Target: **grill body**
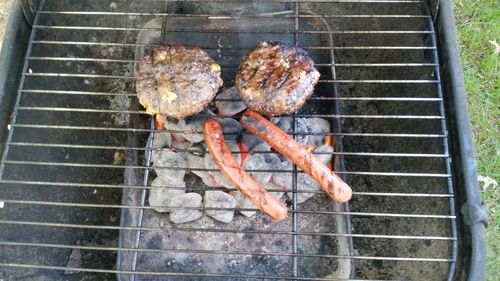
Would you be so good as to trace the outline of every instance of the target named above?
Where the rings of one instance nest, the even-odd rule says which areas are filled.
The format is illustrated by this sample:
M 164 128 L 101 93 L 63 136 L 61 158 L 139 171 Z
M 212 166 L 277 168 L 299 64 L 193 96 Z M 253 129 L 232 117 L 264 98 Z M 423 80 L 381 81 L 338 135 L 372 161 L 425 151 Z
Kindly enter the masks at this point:
M 1 277 L 44 276 L 53 280 L 91 279 L 102 280 L 180 280 L 347 280 L 481 280 L 484 263 L 484 215 L 480 206 L 463 90 L 449 2 L 401 1 L 217 1 L 118 1 L 110 3 L 95 1 L 46 1 L 31 6 L 21 3 L 11 22 L 26 20 L 25 24 L 18 24 L 19 58 L 25 58 L 22 70 L 11 57 L 9 76 L 12 80 L 3 79 L 6 90 L 2 97 L 3 117 L 5 143 L 1 166 L 0 217 Z M 280 41 L 306 49 L 314 59 L 322 75 L 315 95 L 295 118 L 321 117 L 331 121 L 335 146 L 336 171 L 355 189 L 350 205 L 319 204 L 303 207 L 292 201 L 290 224 L 283 228 L 264 229 L 210 228 L 202 230 L 179 226 L 166 226 L 147 203 L 149 177 L 152 170 L 148 141 L 157 131 L 134 99 L 133 76 L 136 61 L 155 44 L 178 40 L 202 47 L 222 66 L 224 82 L 230 87 L 240 57 L 260 40 Z M 162 235 L 195 235 L 201 232 L 225 233 L 229 235 L 285 236 L 291 240 L 287 251 L 256 252 L 252 248 L 205 251 L 201 248 L 172 248 Z M 237 261 L 249 257 L 265 267 L 251 271 L 240 268 L 196 271 L 185 266 L 170 267 L 162 257 L 175 253 L 216 258 L 230 255 Z M 303 229 L 311 216 L 321 217 L 325 224 L 318 229 Z M 273 265 L 266 261 L 274 257 L 284 258 L 283 270 L 269 271 Z M 318 240 L 323 253 L 302 247 L 306 240 Z M 32 24 L 31 33 L 22 28 Z M 20 78 L 20 87 L 14 86 L 16 78 Z M 1 55 L 9 54 L 6 46 Z M 27 46 L 26 55 L 20 46 Z

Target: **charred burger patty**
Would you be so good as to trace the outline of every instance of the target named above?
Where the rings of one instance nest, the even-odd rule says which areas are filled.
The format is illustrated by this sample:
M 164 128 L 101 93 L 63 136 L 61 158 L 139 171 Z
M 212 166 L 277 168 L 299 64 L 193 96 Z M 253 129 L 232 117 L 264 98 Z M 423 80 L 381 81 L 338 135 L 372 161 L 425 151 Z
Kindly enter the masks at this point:
M 235 83 L 242 100 L 249 108 L 262 114 L 270 116 L 293 113 L 302 107 L 307 99 L 312 95 L 315 84 L 319 81 L 320 73 L 314 68 L 314 63 L 305 51 L 299 48 L 289 47 L 279 43 L 272 43 L 262 42 L 257 47 L 252 50 L 241 60 Z
M 145 108 L 147 113 L 152 114 L 158 114 L 179 119 L 193 115 L 202 111 L 215 96 L 218 90 L 222 86 L 221 71 L 220 66 L 212 59 L 208 55 L 205 51 L 198 47 L 184 45 L 180 43 L 175 43 L 167 46 L 160 46 L 154 49 L 152 53 L 139 62 L 138 70 L 136 73 L 136 91 L 140 102 Z

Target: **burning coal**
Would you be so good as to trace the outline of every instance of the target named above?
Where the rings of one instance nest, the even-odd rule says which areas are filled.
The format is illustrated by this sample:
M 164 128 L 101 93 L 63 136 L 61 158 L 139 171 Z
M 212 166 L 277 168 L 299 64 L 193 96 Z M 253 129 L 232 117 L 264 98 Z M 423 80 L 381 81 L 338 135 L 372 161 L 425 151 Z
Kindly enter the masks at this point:
M 152 161 L 157 177 L 152 181 L 149 196 L 149 203 L 157 212 L 169 212 L 172 223 L 183 223 L 193 221 L 205 216 L 224 223 L 229 223 L 233 220 L 235 207 L 242 216 L 251 217 L 256 214 L 256 209 L 251 202 L 241 195 L 219 170 L 212 157 L 207 151 L 201 130 L 202 124 L 207 118 L 217 116 L 224 129 L 225 138 L 234 158 L 257 181 L 279 199 L 293 199 L 293 166 L 291 162 L 272 150 L 270 146 L 251 134 L 244 132 L 238 120 L 234 117 L 246 108 L 233 88 L 229 88 L 218 96 L 215 102 L 216 114 L 208 109 L 197 115 L 180 120 L 160 117 L 159 121 L 166 130 L 154 133 Z M 295 118 L 296 140 L 302 144 L 311 148 L 316 157 L 326 165 L 332 161 L 333 148 L 329 139 L 330 125 L 329 121 L 321 118 Z M 319 192 L 320 188 L 318 184 L 299 169 L 296 177 L 297 185 L 297 203 L 302 204 Z M 186 193 L 186 176 L 190 174 L 196 176 L 206 186 L 201 190 Z M 274 117 L 270 120 L 286 132 L 292 132 L 292 117 Z

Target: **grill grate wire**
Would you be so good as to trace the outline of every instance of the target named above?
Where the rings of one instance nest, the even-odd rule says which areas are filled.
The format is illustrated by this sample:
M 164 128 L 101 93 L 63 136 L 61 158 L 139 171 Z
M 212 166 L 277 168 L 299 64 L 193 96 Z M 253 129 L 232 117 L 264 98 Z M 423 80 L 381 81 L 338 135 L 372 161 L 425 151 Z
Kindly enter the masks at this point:
M 304 135 L 295 131 L 296 118 L 320 117 L 329 119 L 395 122 L 415 122 L 415 126 L 423 124 L 424 129 L 409 133 L 402 131 L 351 131 L 333 132 L 328 134 L 340 138 L 359 138 L 393 140 L 420 140 L 428 144 L 440 143 L 439 152 L 410 150 L 402 152 L 359 150 L 349 151 L 349 145 L 344 144 L 345 151 L 334 151 L 335 157 L 352 157 L 406 159 L 413 161 L 440 161 L 441 169 L 417 171 L 399 170 L 341 170 L 337 173 L 348 178 L 355 177 L 406 178 L 410 180 L 436 180 L 446 187 L 438 192 L 370 191 L 358 191 L 354 184 L 354 197 L 372 198 L 446 200 L 447 208 L 443 213 L 411 212 L 396 212 L 392 209 L 376 210 L 356 208 L 355 203 L 350 210 L 323 210 L 303 211 L 297 204 L 297 194 L 305 191 L 296 190 L 298 170 L 293 167 L 294 183 L 293 205 L 290 214 L 293 218 L 292 230 L 278 230 L 202 229 L 179 226 L 176 230 L 187 232 L 209 231 L 235 233 L 257 233 L 267 235 L 292 235 L 292 252 L 203 251 L 195 249 L 139 248 L 140 232 L 162 230 L 162 228 L 146 226 L 126 227 L 115 224 L 88 224 L 80 222 L 59 220 L 56 216 L 41 221 L 25 219 L 9 213 L 4 216 L 2 212 L 24 206 L 29 208 L 46 207 L 61 209 L 95 209 L 104 212 L 108 210 L 139 209 L 142 217 L 144 211 L 156 207 L 146 205 L 148 175 L 152 169 L 176 169 L 172 167 L 156 167 L 149 161 L 153 150 L 151 138 L 147 147 L 132 147 L 122 143 L 62 142 L 36 141 L 29 137 L 30 133 L 76 132 L 84 134 L 92 132 L 147 135 L 157 133 L 153 120 L 149 129 L 141 129 L 124 126 L 80 123 L 62 119 L 50 124 L 38 115 L 63 113 L 92 119 L 96 116 L 107 116 L 111 114 L 144 115 L 143 111 L 79 105 L 48 105 L 40 99 L 28 104 L 30 95 L 38 95 L 84 98 L 123 96 L 134 98 L 133 92 L 117 93 L 104 89 L 77 88 L 69 81 L 76 79 L 131 82 L 134 75 L 82 72 L 58 72 L 56 68 L 51 68 L 51 63 L 85 63 L 134 65 L 138 60 L 131 58 L 70 56 L 56 48 L 61 47 L 96 48 L 103 47 L 134 48 L 147 45 L 124 40 L 113 42 L 107 37 L 98 37 L 96 41 L 58 40 L 45 32 L 85 31 L 131 33 L 143 30 L 141 25 L 117 26 L 65 25 L 63 19 L 83 17 L 107 18 L 112 17 L 162 17 L 166 18 L 185 17 L 202 18 L 219 17 L 229 20 L 270 16 L 197 14 L 142 11 L 102 11 L 44 10 L 45 6 L 52 7 L 52 1 L 42 1 L 36 13 L 20 86 L 0 167 L 0 190 L 9 190 L 13 187 L 34 188 L 57 191 L 61 188 L 75 190 L 108 190 L 141 189 L 141 205 L 133 206 L 104 202 L 93 203 L 89 200 L 64 201 L 50 196 L 46 199 L 0 192 L 4 208 L 0 209 L 0 223 L 5 227 L 23 226 L 36 232 L 40 228 L 73 230 L 112 231 L 133 230 L 137 232 L 135 248 L 125 248 L 100 244 L 92 246 L 72 244 L 49 239 L 17 241 L 1 235 L 0 246 L 14 248 L 21 252 L 36 248 L 98 251 L 109 252 L 129 251 L 134 253 L 135 261 L 139 252 L 176 252 L 214 255 L 289 256 L 293 261 L 290 276 L 265 276 L 267 279 L 320 280 L 334 280 L 330 278 L 299 276 L 298 259 L 306 257 L 337 259 L 416 263 L 442 263 L 448 266 L 447 279 L 452 281 L 457 259 L 457 229 L 444 103 L 440 80 L 436 38 L 432 19 L 424 1 L 286 1 L 270 1 L 270 3 L 292 3 L 293 13 L 272 16 L 294 19 L 294 30 L 252 30 L 246 34 L 293 34 L 295 44 L 309 51 L 328 50 L 332 52 L 431 52 L 431 57 L 421 62 L 357 62 L 353 60 L 345 62 L 318 62 L 318 67 L 330 67 L 335 72 L 332 79 L 321 79 L 319 84 L 327 84 L 337 92 L 339 86 L 376 85 L 385 89 L 398 85 L 427 85 L 431 87 L 427 96 L 385 96 L 383 91 L 376 91 L 375 95 L 345 96 L 341 93 L 327 97 L 312 97 L 312 102 L 393 102 L 427 104 L 438 107 L 438 112 L 402 114 L 293 114 L 292 136 Z M 347 237 L 351 239 L 371 239 L 423 241 L 441 241 L 449 245 L 449 252 L 440 252 L 430 256 L 396 256 L 316 254 L 301 253 L 298 249 L 299 236 Z M 438 220 L 450 228 L 446 231 L 439 231 L 435 235 L 421 234 L 375 233 L 339 233 L 299 230 L 301 214 L 345 215 L 352 218 L 374 217 L 403 219 L 410 223 L 414 220 Z M 77 172 L 87 169 L 109 169 L 122 173 L 125 168 L 145 171 L 144 185 L 127 185 L 111 181 L 93 182 L 33 179 L 26 174 L 12 174 L 13 169 L 30 170 L 54 169 L 63 173 L 69 168 Z M 300 20 L 315 17 L 326 19 L 374 19 L 381 21 L 398 19 L 426 21 L 425 30 L 399 30 L 399 26 L 393 26 L 394 30 L 336 30 L 328 31 L 304 30 L 300 28 Z M 50 152 L 68 149 L 82 154 L 94 152 L 119 151 L 139 151 L 147 156 L 145 165 L 130 166 L 106 162 L 87 163 L 83 158 L 60 161 L 43 161 L 43 157 L 24 160 L 18 156 L 22 149 Z M 426 36 L 430 45 L 385 45 L 381 46 L 343 45 L 340 39 L 331 47 L 302 45 L 300 37 L 317 33 L 338 36 Z M 299 6 L 305 3 L 327 3 L 333 5 L 347 3 L 385 5 L 418 5 L 423 14 L 334 14 L 308 15 L 300 13 Z M 158 276 L 192 276 L 188 273 L 171 272 L 131 271 L 109 268 L 65 266 L 54 262 L 47 264 L 8 260 L 0 263 L 0 267 L 8 269 L 31 270 L 38 269 L 71 270 L 99 274 L 122 274 Z M 357 77 L 349 78 L 344 70 L 352 68 L 384 69 L 401 68 L 411 73 L 411 69 L 432 71 L 432 77 L 424 78 L 389 78 L 366 79 Z M 263 276 L 223 273 L 195 273 L 199 277 L 215 278 L 220 277 L 257 279 Z M 357 271 L 352 280 L 398 280 L 398 276 L 363 275 Z M 58 84 L 68 83 L 68 90 L 54 84 L 46 88 L 38 88 L 36 81 L 58 78 Z M 179 32 L 204 33 L 208 30 L 161 28 L 164 33 Z M 217 48 L 223 51 L 246 51 L 247 49 Z M 210 30 L 210 33 L 228 33 L 232 30 Z M 222 67 L 235 68 L 237 64 L 222 64 Z M 215 49 L 213 45 L 203 46 L 207 50 Z M 429 129 L 429 124 L 437 126 L 439 130 Z M 55 48 L 45 53 L 42 48 Z M 222 4 L 235 1 L 216 1 Z M 287 172 L 281 169 L 272 172 Z M 152 3 L 169 1 L 147 1 Z M 32 113 L 35 118 L 26 117 Z

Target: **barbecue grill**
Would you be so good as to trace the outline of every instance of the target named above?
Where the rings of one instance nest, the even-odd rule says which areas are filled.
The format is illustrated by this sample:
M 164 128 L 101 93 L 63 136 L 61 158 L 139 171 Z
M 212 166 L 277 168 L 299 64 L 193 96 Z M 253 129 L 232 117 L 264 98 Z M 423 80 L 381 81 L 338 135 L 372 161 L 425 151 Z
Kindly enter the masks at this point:
M 0 280 L 439 280 L 482 280 L 484 271 L 486 213 L 479 199 L 476 171 L 450 1 L 400 0 L 280 0 L 246 1 L 234 0 L 200 1 L 127 0 L 115 1 L 28 0 L 15 3 L 2 52 L 0 128 L 3 146 L 0 173 Z M 228 225 L 208 220 L 202 225 L 168 223 L 168 215 L 156 212 L 147 199 L 154 169 L 174 169 L 156 166 L 151 161 L 154 139 L 162 132 L 138 104 L 135 94 L 133 77 L 137 61 L 159 43 L 169 43 L 175 41 L 201 46 L 222 68 L 225 87 L 232 86 L 240 58 L 260 41 L 278 41 L 308 50 L 321 74 L 320 82 L 304 109 L 293 115 L 290 134 L 297 138 L 305 135 L 295 129 L 297 118 L 322 118 L 330 121 L 334 148 L 334 170 L 353 187 L 353 199 L 347 204 L 333 204 L 320 192 L 303 204 L 297 203 L 299 170 L 279 171 L 293 173 L 289 218 L 281 225 L 260 217 Z M 186 180 L 190 191 L 203 193 L 208 188 L 195 181 Z

